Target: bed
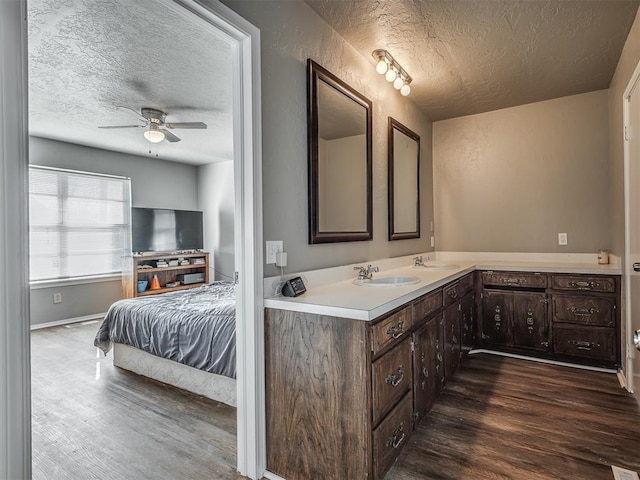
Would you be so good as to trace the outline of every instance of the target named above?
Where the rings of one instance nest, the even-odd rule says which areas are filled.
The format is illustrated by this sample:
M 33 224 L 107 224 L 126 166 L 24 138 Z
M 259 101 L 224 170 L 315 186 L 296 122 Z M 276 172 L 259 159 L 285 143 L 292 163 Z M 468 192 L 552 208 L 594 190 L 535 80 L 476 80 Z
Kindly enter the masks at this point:
M 183 389 L 235 406 L 236 400 L 235 285 L 231 282 L 219 281 L 196 288 L 168 293 L 121 300 L 111 306 L 95 337 L 94 344 L 106 354 L 113 348 L 114 365 Z

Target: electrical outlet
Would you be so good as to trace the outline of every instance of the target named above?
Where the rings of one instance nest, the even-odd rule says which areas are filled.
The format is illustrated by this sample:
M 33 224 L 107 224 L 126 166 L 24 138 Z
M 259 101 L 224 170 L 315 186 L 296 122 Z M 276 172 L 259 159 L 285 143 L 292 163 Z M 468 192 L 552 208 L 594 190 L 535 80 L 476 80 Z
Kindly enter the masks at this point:
M 434 236 L 431 236 L 430 239 L 430 244 L 432 248 L 435 247 L 435 240 Z
M 283 252 L 283 241 L 266 241 L 266 257 L 265 264 L 276 264 L 276 253 Z
M 60 293 L 54 293 L 53 296 L 53 303 L 56 304 L 62 303 L 62 294 Z
M 562 246 L 566 246 L 568 243 L 567 233 L 558 233 L 558 244 Z

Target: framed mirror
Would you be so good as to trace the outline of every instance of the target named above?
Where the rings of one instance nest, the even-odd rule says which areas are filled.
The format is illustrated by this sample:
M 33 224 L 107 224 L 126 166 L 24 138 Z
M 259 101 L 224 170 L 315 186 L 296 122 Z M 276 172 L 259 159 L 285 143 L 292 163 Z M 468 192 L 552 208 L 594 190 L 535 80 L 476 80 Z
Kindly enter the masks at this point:
M 310 58 L 307 63 L 308 75 L 308 112 L 309 194 L 309 244 L 372 240 L 372 105 L 370 101 Z
M 393 118 L 389 117 L 388 122 L 388 209 L 389 240 L 420 238 L 420 137 L 414 132 Z

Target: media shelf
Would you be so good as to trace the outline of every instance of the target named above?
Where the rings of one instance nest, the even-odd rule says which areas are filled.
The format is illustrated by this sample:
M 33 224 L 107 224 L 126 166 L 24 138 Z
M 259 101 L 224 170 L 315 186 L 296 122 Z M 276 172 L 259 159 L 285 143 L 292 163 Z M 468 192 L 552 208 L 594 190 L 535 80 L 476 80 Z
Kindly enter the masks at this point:
M 205 252 L 198 252 L 194 253 L 170 253 L 154 255 L 135 255 L 124 257 L 122 282 L 124 298 L 152 295 L 193 288 L 209 283 L 209 254 Z M 169 283 L 177 282 L 180 274 L 202 274 L 205 281 L 172 287 L 165 287 Z M 161 267 L 156 266 L 161 259 L 167 262 L 184 260 L 189 261 L 189 265 L 181 265 Z M 155 274 L 158 278 L 161 288 L 154 290 L 150 290 L 151 282 Z M 148 281 L 146 288 L 142 293 L 137 290 L 138 281 Z

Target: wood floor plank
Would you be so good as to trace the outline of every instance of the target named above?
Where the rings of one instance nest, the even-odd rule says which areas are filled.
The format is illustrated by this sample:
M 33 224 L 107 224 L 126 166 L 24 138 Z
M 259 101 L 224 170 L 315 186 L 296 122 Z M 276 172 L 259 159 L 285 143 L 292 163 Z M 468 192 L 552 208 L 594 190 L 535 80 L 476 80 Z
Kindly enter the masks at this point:
M 482 354 L 469 357 L 453 381 L 447 385 L 428 416 L 417 429 L 409 443 L 385 478 L 389 480 L 446 479 L 515 479 L 547 480 L 570 479 L 613 480 L 610 464 L 640 472 L 640 409 L 632 396 L 620 388 L 615 375 Z
M 98 323 L 42 329 L 32 332 L 32 398 L 33 478 L 37 480 L 149 479 L 160 480 L 191 479 L 241 479 L 236 470 L 236 409 L 220 403 L 162 384 L 114 367 L 111 356 L 97 355 L 93 340 Z

